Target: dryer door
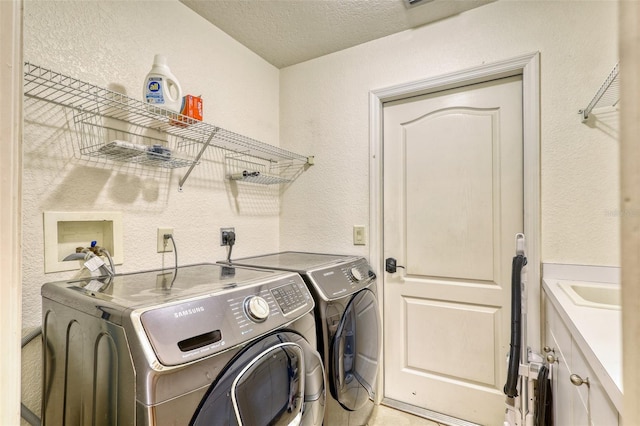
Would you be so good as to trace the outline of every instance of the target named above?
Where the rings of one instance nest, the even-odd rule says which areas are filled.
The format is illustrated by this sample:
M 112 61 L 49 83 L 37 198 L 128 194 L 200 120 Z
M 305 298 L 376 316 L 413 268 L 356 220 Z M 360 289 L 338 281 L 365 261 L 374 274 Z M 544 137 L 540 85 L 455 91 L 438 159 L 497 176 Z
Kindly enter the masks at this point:
M 380 341 L 380 317 L 376 297 L 371 290 L 366 289 L 357 293 L 349 302 L 342 317 L 332 341 L 331 356 L 330 389 L 333 397 L 345 408 L 349 410 L 356 410 L 362 407 L 369 399 L 374 397 L 374 387 L 377 379 L 378 365 L 381 350 Z
M 292 332 L 282 332 L 270 335 L 260 340 L 244 350 L 229 363 L 208 391 L 193 417 L 190 425 L 243 426 L 322 424 L 322 418 L 316 423 L 302 422 L 303 417 L 312 418 L 304 414 L 320 397 L 316 396 L 315 400 L 305 403 L 305 398 L 310 399 L 305 391 L 306 367 L 305 357 L 319 358 L 319 354 L 311 349 L 302 337 Z

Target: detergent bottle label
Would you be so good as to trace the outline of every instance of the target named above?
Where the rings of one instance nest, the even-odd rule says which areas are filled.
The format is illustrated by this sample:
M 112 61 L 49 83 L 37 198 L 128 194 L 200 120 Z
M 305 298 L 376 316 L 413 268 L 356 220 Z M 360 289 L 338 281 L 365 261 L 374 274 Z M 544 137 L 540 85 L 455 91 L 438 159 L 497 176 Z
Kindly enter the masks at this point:
M 163 87 L 164 82 L 162 77 L 148 77 L 147 81 L 146 100 L 147 103 L 156 104 L 163 104 L 165 103 Z

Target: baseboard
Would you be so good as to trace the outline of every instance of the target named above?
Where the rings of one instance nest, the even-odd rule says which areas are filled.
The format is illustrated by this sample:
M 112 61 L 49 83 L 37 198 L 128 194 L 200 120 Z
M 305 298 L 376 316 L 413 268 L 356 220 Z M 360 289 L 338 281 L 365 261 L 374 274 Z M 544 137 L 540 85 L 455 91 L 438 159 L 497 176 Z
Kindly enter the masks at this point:
M 388 398 L 383 398 L 382 404 L 398 410 L 402 411 L 439 423 L 440 425 L 453 426 L 481 426 L 476 424 L 440 413 L 408 404 Z

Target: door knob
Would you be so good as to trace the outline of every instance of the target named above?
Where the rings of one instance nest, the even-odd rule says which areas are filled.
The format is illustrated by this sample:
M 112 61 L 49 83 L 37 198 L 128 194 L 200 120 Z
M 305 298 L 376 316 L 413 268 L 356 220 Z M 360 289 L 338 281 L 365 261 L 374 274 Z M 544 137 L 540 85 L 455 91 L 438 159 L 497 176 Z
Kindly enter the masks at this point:
M 397 270 L 397 268 L 401 268 L 405 269 L 405 267 L 403 266 L 397 265 L 397 260 L 394 258 L 389 257 L 385 261 L 385 268 L 386 272 L 391 273 L 395 273 Z
M 580 375 L 575 374 L 571 374 L 573 375 L 570 375 L 570 382 L 576 386 L 580 386 L 584 384 L 588 387 L 590 387 L 589 377 L 583 379 Z

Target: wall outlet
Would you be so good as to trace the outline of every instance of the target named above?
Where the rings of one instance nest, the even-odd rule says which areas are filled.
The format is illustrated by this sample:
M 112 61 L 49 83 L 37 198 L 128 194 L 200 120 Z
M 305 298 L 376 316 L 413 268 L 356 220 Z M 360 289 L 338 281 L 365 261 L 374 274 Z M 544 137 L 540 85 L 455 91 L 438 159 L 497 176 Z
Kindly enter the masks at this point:
M 157 253 L 172 252 L 173 250 L 173 242 L 169 239 L 165 239 L 164 236 L 165 234 L 169 234 L 173 235 L 174 231 L 173 228 L 157 228 Z
M 366 230 L 365 226 L 360 225 L 354 225 L 353 230 L 353 244 L 356 245 L 366 245 Z
M 226 228 L 220 228 L 220 246 L 226 246 L 230 245 L 228 239 L 228 233 L 232 231 L 235 235 L 235 228 L 233 227 L 228 227 Z

